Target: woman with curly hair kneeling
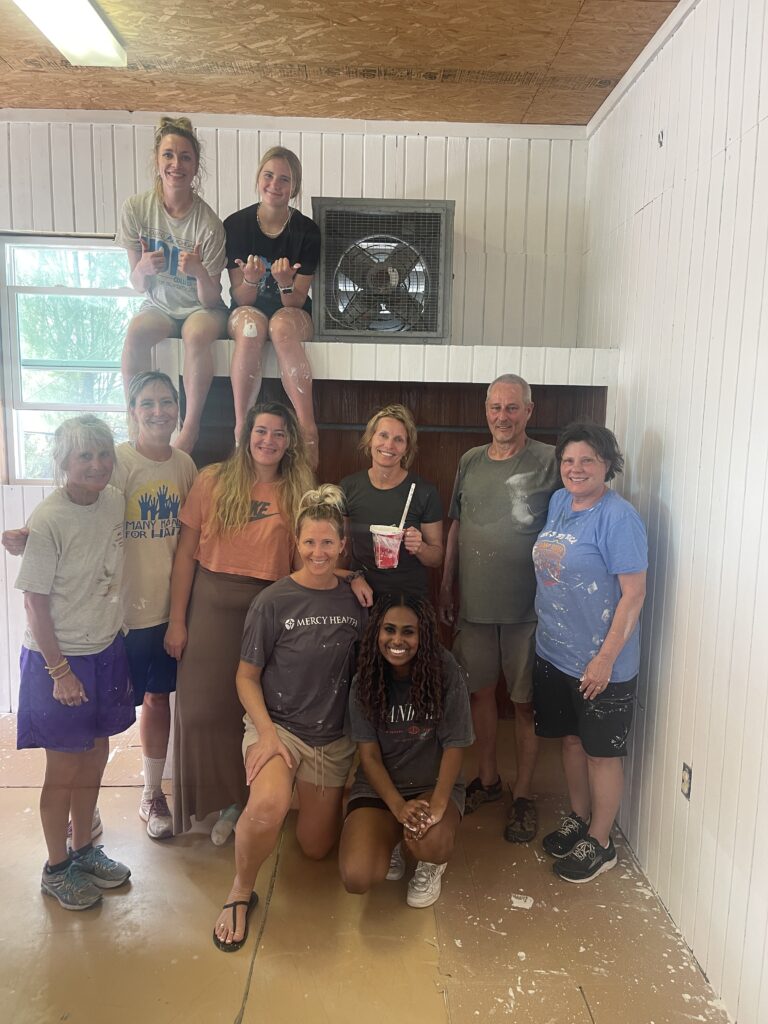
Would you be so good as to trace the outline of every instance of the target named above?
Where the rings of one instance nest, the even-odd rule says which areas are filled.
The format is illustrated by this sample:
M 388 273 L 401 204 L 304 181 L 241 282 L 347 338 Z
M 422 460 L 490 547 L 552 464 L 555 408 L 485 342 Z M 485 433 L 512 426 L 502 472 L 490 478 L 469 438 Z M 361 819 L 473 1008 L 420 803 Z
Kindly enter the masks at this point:
M 362 894 L 379 881 L 403 878 L 406 856 L 416 861 L 416 870 L 408 885 L 407 902 L 412 907 L 430 907 L 440 895 L 442 877 L 453 850 L 456 830 L 463 815 L 465 788 L 461 775 L 462 750 L 474 741 L 467 688 L 457 662 L 439 645 L 434 611 L 423 598 L 388 595 L 377 601 L 362 644 L 357 674 L 350 693 L 351 736 L 358 744 L 360 763 L 350 796 L 340 849 L 340 871 L 346 890 Z

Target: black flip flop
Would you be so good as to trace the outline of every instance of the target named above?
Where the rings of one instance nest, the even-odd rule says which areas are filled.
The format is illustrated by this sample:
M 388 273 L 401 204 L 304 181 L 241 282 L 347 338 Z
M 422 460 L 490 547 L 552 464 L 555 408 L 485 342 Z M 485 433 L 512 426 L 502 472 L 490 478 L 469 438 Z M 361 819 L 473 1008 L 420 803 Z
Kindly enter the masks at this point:
M 241 900 L 225 904 L 222 909 L 232 909 L 233 931 L 236 926 L 236 919 L 237 907 L 242 906 L 246 907 L 245 916 L 245 928 L 243 936 L 241 940 L 233 941 L 228 943 L 218 938 L 214 930 L 212 937 L 215 946 L 220 950 L 224 952 L 234 952 L 239 950 L 246 943 L 248 936 L 248 916 L 258 902 L 258 896 L 256 892 L 252 892 L 249 901 Z

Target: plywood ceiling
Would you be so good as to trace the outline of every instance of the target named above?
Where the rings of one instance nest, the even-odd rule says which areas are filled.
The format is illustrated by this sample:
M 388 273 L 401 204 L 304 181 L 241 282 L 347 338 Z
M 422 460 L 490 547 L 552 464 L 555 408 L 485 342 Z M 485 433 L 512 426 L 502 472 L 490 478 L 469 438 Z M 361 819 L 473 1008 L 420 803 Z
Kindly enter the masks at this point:
M 153 110 L 282 116 L 585 125 L 679 0 L 480 0 L 468 4 L 453 0 L 373 0 L 272 0 L 268 5 L 240 0 L 102 0 L 101 7 L 128 49 L 128 69 L 72 68 L 10 0 L 0 0 L 0 106 L 11 108 Z

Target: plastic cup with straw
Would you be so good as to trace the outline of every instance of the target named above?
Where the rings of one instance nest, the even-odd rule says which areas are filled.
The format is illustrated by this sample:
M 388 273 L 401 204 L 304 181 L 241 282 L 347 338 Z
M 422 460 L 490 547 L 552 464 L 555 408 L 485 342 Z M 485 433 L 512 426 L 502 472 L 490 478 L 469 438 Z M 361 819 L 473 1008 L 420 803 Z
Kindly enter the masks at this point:
M 372 535 L 375 561 L 376 567 L 380 569 L 392 569 L 398 567 L 400 546 L 404 535 L 404 526 L 415 489 L 415 481 L 411 485 L 399 526 L 371 525 L 370 530 Z

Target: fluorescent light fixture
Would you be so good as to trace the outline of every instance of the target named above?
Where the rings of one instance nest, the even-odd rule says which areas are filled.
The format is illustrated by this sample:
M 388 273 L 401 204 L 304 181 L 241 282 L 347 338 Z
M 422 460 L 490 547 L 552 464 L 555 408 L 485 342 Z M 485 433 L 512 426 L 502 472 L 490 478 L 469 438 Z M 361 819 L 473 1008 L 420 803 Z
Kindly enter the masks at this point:
M 114 35 L 95 6 L 87 0 L 13 0 L 17 5 L 56 48 L 60 50 L 73 66 L 127 67 L 127 52 Z

